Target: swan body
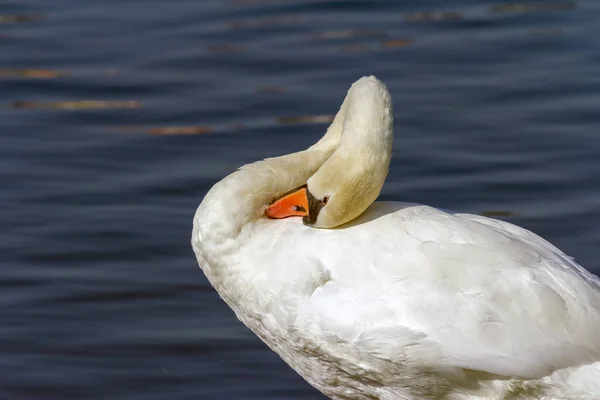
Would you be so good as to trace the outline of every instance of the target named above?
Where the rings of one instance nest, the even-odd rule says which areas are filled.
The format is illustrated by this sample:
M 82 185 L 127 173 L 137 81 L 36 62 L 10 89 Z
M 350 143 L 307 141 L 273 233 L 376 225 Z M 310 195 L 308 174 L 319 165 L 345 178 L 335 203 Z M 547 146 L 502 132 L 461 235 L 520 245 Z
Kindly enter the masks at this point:
M 325 136 L 308 150 L 247 165 L 214 185 L 200 205 L 194 218 L 192 243 L 198 262 L 208 279 L 239 319 L 314 387 L 333 399 L 551 399 L 588 400 L 600 398 L 600 281 L 551 244 L 530 231 L 509 223 L 472 214 L 453 214 L 423 205 L 374 201 L 383 185 L 391 155 L 392 133 L 392 104 L 386 87 L 374 77 L 364 77 L 353 85 Z M 270 219 L 266 217 L 274 200 L 298 186 L 313 200 L 305 218 Z

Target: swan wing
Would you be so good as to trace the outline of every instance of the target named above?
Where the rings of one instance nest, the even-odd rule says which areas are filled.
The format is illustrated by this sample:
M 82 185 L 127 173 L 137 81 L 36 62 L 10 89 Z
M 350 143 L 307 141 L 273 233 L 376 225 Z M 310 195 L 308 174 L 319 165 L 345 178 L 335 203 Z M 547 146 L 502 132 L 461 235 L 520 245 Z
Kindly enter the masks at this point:
M 310 254 L 297 268 L 306 268 L 307 259 L 314 266 L 310 276 L 322 276 L 300 307 L 295 322 L 297 331 L 309 332 L 313 339 L 332 352 L 349 352 L 351 348 L 362 363 L 419 363 L 430 368 L 451 366 L 511 377 L 532 378 L 545 376 L 558 369 L 600 360 L 600 294 L 598 278 L 586 271 L 558 249 L 537 235 L 508 223 L 469 214 L 450 214 L 425 206 L 393 206 L 376 203 L 369 211 L 350 227 L 332 231 L 323 231 L 318 235 L 303 233 L 294 239 L 303 243 L 299 253 Z

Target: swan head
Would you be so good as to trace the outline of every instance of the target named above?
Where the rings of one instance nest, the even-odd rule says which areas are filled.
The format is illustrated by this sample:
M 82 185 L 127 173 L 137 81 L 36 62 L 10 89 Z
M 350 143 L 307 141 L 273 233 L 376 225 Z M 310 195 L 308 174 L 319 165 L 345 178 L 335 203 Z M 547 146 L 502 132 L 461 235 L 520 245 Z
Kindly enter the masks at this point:
M 335 126 L 341 131 L 341 139 L 337 149 L 303 185 L 274 199 L 267 208 L 266 215 L 272 218 L 283 218 L 291 216 L 302 216 L 304 224 L 318 228 L 333 228 L 353 220 L 365 211 L 378 196 L 386 178 L 390 162 L 393 137 L 393 110 L 391 97 L 385 85 L 374 76 L 362 78 L 353 84 L 346 97 L 328 132 Z

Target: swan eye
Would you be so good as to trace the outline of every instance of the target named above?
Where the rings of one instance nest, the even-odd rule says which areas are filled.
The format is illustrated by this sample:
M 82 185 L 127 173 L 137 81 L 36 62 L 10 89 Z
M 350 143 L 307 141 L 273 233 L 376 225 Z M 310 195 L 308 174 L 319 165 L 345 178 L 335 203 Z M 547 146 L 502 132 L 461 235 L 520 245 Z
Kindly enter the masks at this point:
M 322 201 L 323 205 L 326 205 L 329 199 L 329 196 L 325 196 Z

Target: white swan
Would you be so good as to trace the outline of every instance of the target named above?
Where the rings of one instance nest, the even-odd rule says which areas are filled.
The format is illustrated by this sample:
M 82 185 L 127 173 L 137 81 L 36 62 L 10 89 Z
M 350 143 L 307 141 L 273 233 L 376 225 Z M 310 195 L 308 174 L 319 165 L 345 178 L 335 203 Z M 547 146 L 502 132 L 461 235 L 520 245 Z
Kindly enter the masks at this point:
M 399 203 L 374 203 L 387 174 L 392 144 L 392 102 L 386 87 L 374 77 L 363 77 L 352 86 L 325 137 L 307 150 L 246 165 L 213 186 L 197 210 L 194 220 L 192 243 L 199 264 L 215 289 L 245 324 L 313 386 L 334 399 L 600 399 L 600 281 L 551 244 L 528 230 L 505 222 L 470 214 L 450 214 L 427 206 Z M 296 215 L 304 218 L 271 219 Z

